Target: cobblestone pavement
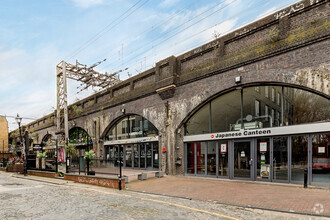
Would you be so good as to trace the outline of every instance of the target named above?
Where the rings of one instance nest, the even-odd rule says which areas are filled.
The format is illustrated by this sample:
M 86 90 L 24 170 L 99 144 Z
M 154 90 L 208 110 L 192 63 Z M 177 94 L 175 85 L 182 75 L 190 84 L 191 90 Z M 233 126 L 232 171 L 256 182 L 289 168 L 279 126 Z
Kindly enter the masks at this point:
M 0 172 L 0 196 L 1 202 L 0 219 L 316 219 L 315 217 L 251 209 L 194 200 L 183 199 L 163 196 L 146 194 L 128 191 L 121 191 L 100 187 L 74 183 L 62 180 L 29 176 L 26 177 Z

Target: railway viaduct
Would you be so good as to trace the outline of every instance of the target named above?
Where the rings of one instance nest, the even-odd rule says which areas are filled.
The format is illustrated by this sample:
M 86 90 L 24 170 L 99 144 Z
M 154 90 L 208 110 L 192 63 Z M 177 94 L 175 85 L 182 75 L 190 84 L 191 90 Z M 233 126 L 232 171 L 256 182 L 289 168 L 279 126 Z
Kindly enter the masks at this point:
M 80 126 L 94 138 L 94 148 L 99 157 L 104 157 L 104 137 L 109 128 L 124 115 L 133 114 L 142 116 L 151 122 L 159 130 L 159 152 L 164 147 L 168 148 L 166 153 L 160 153 L 160 169 L 174 175 L 183 173 L 184 147 L 185 122 L 208 101 L 228 91 L 251 85 L 285 85 L 310 91 L 318 94 L 329 99 L 330 95 L 329 82 L 330 78 L 329 63 L 329 1 L 306 0 L 297 3 L 241 28 L 181 55 L 169 57 L 156 63 L 155 67 L 128 79 L 110 88 L 88 97 L 69 106 L 69 129 Z M 48 134 L 55 135 L 56 129 L 56 114 L 55 112 L 24 126 L 31 133 L 35 143 L 40 143 L 43 137 Z M 235 81 L 237 76 L 241 77 L 239 82 Z

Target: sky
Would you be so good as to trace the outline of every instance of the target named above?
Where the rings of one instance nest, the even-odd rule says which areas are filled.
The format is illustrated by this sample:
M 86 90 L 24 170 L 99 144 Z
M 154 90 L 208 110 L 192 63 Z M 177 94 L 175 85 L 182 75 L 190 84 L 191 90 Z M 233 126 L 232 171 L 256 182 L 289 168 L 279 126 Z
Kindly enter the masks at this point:
M 297 2 L 297 0 L 28 0 L 1 0 L 0 9 L 0 115 L 13 116 L 19 115 L 23 117 L 22 124 L 26 124 L 53 112 L 56 107 L 56 65 L 63 60 L 73 64 L 78 61 L 89 66 L 101 60 L 108 59 L 94 69 L 102 73 L 111 73 L 126 69 L 119 74 L 119 79 L 124 80 L 153 67 L 155 63 L 172 55 L 177 56 L 215 39 L 215 35 L 222 36 L 246 24 Z M 79 100 L 98 91 L 97 87 L 78 93 L 80 83 L 68 79 L 68 100 L 69 104 Z M 18 126 L 13 118 L 7 117 L 9 130 L 15 130 Z

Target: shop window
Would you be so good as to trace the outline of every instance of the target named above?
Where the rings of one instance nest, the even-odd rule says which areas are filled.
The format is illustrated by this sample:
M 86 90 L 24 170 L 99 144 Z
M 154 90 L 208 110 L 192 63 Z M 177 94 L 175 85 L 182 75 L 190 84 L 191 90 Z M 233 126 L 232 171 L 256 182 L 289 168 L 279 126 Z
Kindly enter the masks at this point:
M 187 143 L 187 159 L 186 157 L 187 168 L 186 170 L 188 174 L 195 174 L 195 144 L 193 143 Z
M 288 179 L 288 138 L 286 137 L 274 137 L 273 140 L 273 180 L 278 181 L 278 180 L 283 181 L 287 181 Z
M 117 126 L 117 139 L 119 140 L 123 139 L 127 139 L 129 137 L 127 124 L 128 118 L 126 117 L 119 121 L 116 126 Z
M 269 180 L 270 178 L 270 143 L 269 138 L 261 138 L 257 139 L 257 179 L 264 179 Z
M 208 142 L 207 145 L 207 175 L 216 175 L 216 142 Z
M 209 103 L 202 108 L 187 122 L 186 127 L 186 135 L 190 135 L 206 133 L 210 133 L 209 126 L 209 112 L 210 108 L 209 107 Z
M 70 128 L 69 135 L 69 143 L 76 144 L 83 144 L 87 143 L 88 139 L 90 137 L 87 132 L 83 129 L 79 127 L 75 127 L 71 129 Z
M 219 143 L 219 156 L 218 175 L 221 176 L 228 176 L 228 141 L 222 141 L 220 142 Z
M 130 126 L 130 138 L 134 138 L 143 137 L 143 127 L 142 129 L 143 122 L 143 118 L 141 116 L 135 115 L 131 115 L 133 116 L 129 116 Z
M 115 140 L 116 138 L 115 134 L 116 132 L 116 127 L 115 126 L 111 128 L 107 134 L 105 138 L 106 138 L 107 141 Z
M 197 142 L 196 145 L 196 150 L 197 174 L 205 174 L 206 170 L 205 164 L 206 154 L 206 142 Z
M 156 136 L 158 135 L 158 131 L 156 127 L 149 121 L 141 116 L 137 115 L 129 115 L 119 121 L 109 129 L 105 136 L 106 141 L 107 140 L 119 140 L 131 138 L 135 138 L 152 136 Z
M 285 124 L 292 125 L 302 124 L 316 122 L 321 122 L 330 121 L 330 100 L 323 97 L 304 90 L 297 89 L 293 88 L 285 87 L 284 90 L 284 96 L 291 104 L 288 111 L 285 112 Z
M 153 168 L 157 168 L 158 170 L 159 166 L 159 149 L 158 142 L 154 142 L 153 145 Z
M 276 86 L 269 87 L 267 86 L 258 86 L 258 90 L 256 87 L 249 87 L 232 91 L 216 98 L 199 109 L 185 124 L 185 135 L 192 135 L 216 132 L 238 131 L 242 128 L 249 129 L 253 129 L 293 125 L 309 123 L 326 122 L 330 121 L 330 103 L 329 99 L 323 97 L 308 91 L 288 87 Z M 241 119 L 241 109 L 243 112 L 243 116 Z M 261 107 L 265 105 L 265 109 Z M 282 105 L 284 110 L 282 113 Z M 268 95 L 271 95 L 269 100 Z
M 278 126 L 278 123 L 274 123 L 275 111 L 276 109 L 280 110 L 278 106 L 276 104 L 271 101 L 267 99 L 261 94 L 257 93 L 253 88 L 254 87 L 243 88 L 243 116 L 244 128 L 247 129 L 254 129 L 272 127 Z M 269 115 L 269 114 L 265 112 L 261 112 L 261 103 L 271 107 L 273 112 L 274 110 L 274 115 L 272 115 L 272 120 L 270 120 Z M 281 87 L 277 86 L 276 87 L 272 87 L 272 90 L 281 91 Z
M 212 132 L 223 132 L 235 130 L 239 130 L 241 127 L 241 123 L 240 119 L 241 115 L 241 109 L 240 98 L 241 94 L 240 90 L 236 90 L 236 91 L 229 93 L 226 94 L 216 99 L 211 102 L 212 120 Z
M 330 187 L 330 133 L 326 134 L 312 135 L 312 183 L 318 185 L 324 185 Z
M 291 181 L 296 182 L 303 182 L 304 178 L 304 169 L 307 169 L 308 159 L 308 136 L 292 136 L 292 153 L 291 174 Z

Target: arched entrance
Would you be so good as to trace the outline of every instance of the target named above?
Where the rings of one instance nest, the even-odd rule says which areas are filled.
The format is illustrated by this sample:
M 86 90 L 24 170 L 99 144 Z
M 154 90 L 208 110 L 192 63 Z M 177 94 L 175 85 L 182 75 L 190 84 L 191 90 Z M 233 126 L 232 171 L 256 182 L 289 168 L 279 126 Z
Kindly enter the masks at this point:
M 79 127 L 74 127 L 69 130 L 69 146 L 71 146 L 78 150 L 79 150 L 79 152 L 78 156 L 82 157 L 83 156 L 85 155 L 85 151 L 89 151 L 93 146 L 93 141 L 91 137 L 89 135 L 83 128 Z
M 309 184 L 329 184 L 330 176 L 330 101 L 328 97 L 324 97 L 306 90 L 286 86 L 270 85 L 244 87 L 221 95 L 206 103 L 193 114 L 185 123 L 185 134 L 184 138 L 185 146 L 185 175 L 208 176 L 222 178 L 295 183 L 302 183 L 304 179 L 304 169 L 308 170 Z
M 122 159 L 124 168 L 145 169 L 159 169 L 159 157 L 158 134 L 158 130 L 151 122 L 139 115 L 126 115 L 113 123 L 104 135 L 104 139 L 105 157 L 107 161 L 115 163 L 115 166 L 119 157 Z

